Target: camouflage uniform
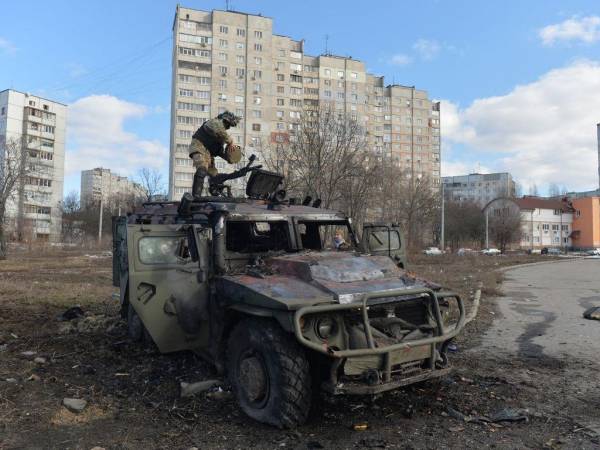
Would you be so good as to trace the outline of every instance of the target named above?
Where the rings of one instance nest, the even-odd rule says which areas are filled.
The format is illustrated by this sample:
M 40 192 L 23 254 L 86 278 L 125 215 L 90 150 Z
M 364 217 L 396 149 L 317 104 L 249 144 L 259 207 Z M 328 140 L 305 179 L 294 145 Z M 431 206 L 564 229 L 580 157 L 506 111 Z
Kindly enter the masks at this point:
M 226 131 L 230 126 L 236 126 L 239 118 L 228 112 L 220 114 L 216 119 L 211 119 L 206 122 L 196 131 L 192 137 L 192 141 L 189 147 L 189 155 L 193 160 L 193 164 L 196 169 L 192 191 L 193 196 L 201 196 L 205 176 L 213 177 L 218 174 L 217 170 L 214 163 L 214 158 L 218 156 L 224 159 L 231 164 L 237 163 L 241 158 L 241 151 L 239 146 L 233 144 L 233 140 Z

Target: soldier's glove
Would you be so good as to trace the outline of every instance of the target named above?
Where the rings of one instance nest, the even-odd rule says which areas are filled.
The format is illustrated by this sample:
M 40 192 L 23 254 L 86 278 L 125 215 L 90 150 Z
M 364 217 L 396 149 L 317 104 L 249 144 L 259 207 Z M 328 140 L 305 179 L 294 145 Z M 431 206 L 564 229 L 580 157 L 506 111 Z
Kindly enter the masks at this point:
M 207 173 L 209 177 L 213 177 L 217 175 L 218 175 L 218 170 L 214 167 L 210 167 L 207 169 Z
M 242 154 L 240 145 L 231 144 L 227 144 L 224 153 L 224 158 L 228 163 L 233 164 L 237 163 L 241 160 Z
M 191 157 L 193 161 L 193 167 L 199 167 L 205 165 L 205 158 L 200 152 L 196 152 L 191 155 Z

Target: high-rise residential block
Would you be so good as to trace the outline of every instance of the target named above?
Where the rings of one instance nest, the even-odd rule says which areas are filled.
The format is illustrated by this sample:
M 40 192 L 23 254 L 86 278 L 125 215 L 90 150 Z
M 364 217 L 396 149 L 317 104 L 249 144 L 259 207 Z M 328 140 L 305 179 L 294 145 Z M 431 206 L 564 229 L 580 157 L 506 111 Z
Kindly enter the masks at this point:
M 110 169 L 99 168 L 95 168 L 90 170 L 81 171 L 81 192 L 80 197 L 82 205 L 98 204 L 101 200 L 107 204 L 112 202 L 116 204 L 120 202 L 125 202 L 132 198 L 140 198 L 146 195 L 145 191 L 141 185 L 130 180 L 126 177 L 112 173 Z
M 246 155 L 267 151 L 291 140 L 299 127 L 298 121 L 305 110 L 316 109 L 325 104 L 352 118 L 364 126 L 370 147 L 373 151 L 416 176 L 427 175 L 438 185 L 440 180 L 440 127 L 439 104 L 430 100 L 426 92 L 410 86 L 386 85 L 383 78 L 367 73 L 364 62 L 352 58 L 330 55 L 311 56 L 304 53 L 304 41 L 273 33 L 273 18 L 230 11 L 202 11 L 177 6 L 173 28 L 173 57 L 169 194 L 175 200 L 191 188 L 194 170 L 188 154 L 188 146 L 195 130 L 206 120 L 228 109 L 244 119 L 230 132 L 235 142 L 242 146 Z M 217 158 L 217 169 L 225 169 L 226 163 Z
M 17 188 L 13 196 L 7 204 L 9 230 L 13 237 L 28 240 L 33 239 L 55 241 L 60 240 L 61 230 L 61 212 L 60 205 L 63 194 L 65 139 L 67 106 L 63 104 L 36 96 L 9 89 L 0 92 L 0 159 L 6 156 L 5 143 L 18 143 L 19 150 L 27 161 L 26 173 L 17 183 Z

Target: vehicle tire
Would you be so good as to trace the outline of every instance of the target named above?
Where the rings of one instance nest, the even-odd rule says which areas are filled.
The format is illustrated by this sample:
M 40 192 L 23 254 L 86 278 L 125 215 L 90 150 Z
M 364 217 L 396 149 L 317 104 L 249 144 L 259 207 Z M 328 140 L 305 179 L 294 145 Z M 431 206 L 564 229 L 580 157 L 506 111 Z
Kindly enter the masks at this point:
M 309 364 L 304 352 L 292 335 L 283 331 L 277 323 L 266 320 L 254 319 L 247 319 L 240 322 L 233 330 L 228 340 L 227 371 L 228 377 L 241 409 L 251 418 L 281 428 L 292 428 L 304 423 L 307 419 L 311 403 L 311 380 Z
M 139 316 L 135 311 L 131 304 L 128 302 L 127 309 L 127 315 L 128 335 L 132 341 L 137 342 L 143 341 L 144 333 L 145 329 L 143 324 Z

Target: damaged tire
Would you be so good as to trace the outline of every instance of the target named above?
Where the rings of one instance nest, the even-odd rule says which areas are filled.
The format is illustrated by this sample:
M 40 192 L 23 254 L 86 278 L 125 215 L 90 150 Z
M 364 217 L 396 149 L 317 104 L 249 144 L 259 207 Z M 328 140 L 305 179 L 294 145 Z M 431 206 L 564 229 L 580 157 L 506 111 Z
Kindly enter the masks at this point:
M 255 420 L 282 428 L 292 428 L 304 423 L 308 417 L 311 401 L 311 381 L 309 365 L 303 350 L 297 342 L 277 324 L 267 320 L 247 319 L 240 322 L 234 329 L 229 338 L 228 345 L 227 374 L 241 409 L 249 416 Z

